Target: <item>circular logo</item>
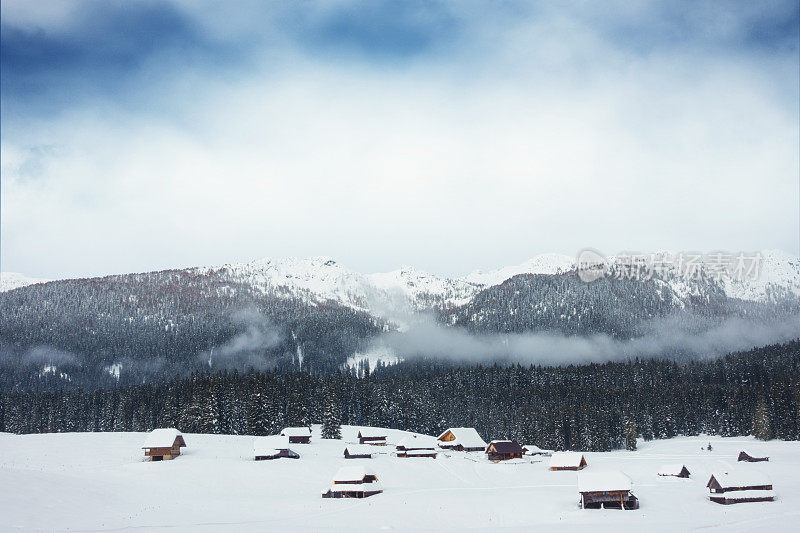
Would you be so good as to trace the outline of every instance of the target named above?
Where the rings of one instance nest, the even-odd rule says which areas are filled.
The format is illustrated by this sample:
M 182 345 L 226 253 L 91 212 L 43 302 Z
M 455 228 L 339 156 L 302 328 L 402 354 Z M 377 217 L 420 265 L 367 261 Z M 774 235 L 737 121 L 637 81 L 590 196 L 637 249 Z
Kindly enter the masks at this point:
M 578 254 L 576 264 L 578 277 L 585 282 L 591 282 L 603 277 L 607 274 L 609 267 L 608 260 L 598 251 L 590 249 L 584 249 Z

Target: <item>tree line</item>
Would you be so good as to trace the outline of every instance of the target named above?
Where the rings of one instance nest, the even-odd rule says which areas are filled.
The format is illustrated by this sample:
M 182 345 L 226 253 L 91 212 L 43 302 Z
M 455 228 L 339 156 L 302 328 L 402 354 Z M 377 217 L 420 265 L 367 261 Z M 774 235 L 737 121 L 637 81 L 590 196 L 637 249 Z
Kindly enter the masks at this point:
M 147 431 L 157 427 L 177 427 L 185 432 L 262 435 L 278 433 L 283 427 L 323 423 L 335 436 L 339 424 L 374 426 L 437 434 L 449 427 L 474 426 L 485 439 L 509 438 L 547 448 L 598 451 L 635 447 L 636 436 L 648 439 L 704 434 L 731 436 L 753 434 L 762 439 L 800 440 L 800 340 L 709 360 L 680 363 L 668 360 L 638 360 L 585 365 L 551 366 L 454 365 L 424 359 L 370 369 L 364 365 L 346 372 L 311 374 L 306 372 L 248 371 L 202 372 L 160 383 L 92 390 L 0 392 L 0 432 L 27 433 L 89 431 Z

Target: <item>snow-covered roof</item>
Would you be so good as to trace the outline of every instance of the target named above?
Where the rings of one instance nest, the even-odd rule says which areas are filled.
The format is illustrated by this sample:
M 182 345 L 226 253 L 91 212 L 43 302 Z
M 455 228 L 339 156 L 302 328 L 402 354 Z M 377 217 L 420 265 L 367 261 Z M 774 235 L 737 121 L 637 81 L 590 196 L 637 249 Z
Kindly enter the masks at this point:
M 768 454 L 756 451 L 755 452 L 751 450 L 747 449 L 742 449 L 741 448 L 740 453 L 744 453 L 749 456 L 753 458 L 761 458 L 768 457 Z
M 423 435 L 408 435 L 399 441 L 396 446 L 399 450 L 401 448 L 410 449 L 436 449 L 438 442 L 434 437 Z
M 774 498 L 775 494 L 774 490 L 737 490 L 724 493 L 711 493 L 710 497 L 719 498 L 723 498 L 729 501 L 735 501 L 759 498 Z
M 453 446 L 461 445 L 466 448 L 486 447 L 487 443 L 483 440 L 475 429 L 470 427 L 458 427 L 456 428 L 450 428 L 441 434 L 438 438 L 440 441 L 448 432 L 452 433 L 455 439 L 450 441 L 441 442 L 440 445 Z
M 286 427 L 281 432 L 281 436 L 292 437 L 311 437 L 311 432 L 310 428 L 306 427 Z
M 359 429 L 359 436 L 363 438 L 382 439 L 386 439 L 387 435 L 387 431 L 384 429 L 368 427 L 364 427 Z
M 351 455 L 370 455 L 375 453 L 376 447 L 370 445 L 352 444 L 348 444 L 344 450 Z
M 436 454 L 436 450 L 426 449 L 416 449 L 412 450 L 408 450 L 404 452 L 403 453 L 407 456 L 418 456 L 425 455 Z
M 554 452 L 550 459 L 549 466 L 552 468 L 558 468 L 579 467 L 584 456 L 578 452 Z
M 740 487 L 747 487 L 771 485 L 772 483 L 768 476 L 758 471 L 752 471 L 743 469 L 730 472 L 714 472 L 711 477 L 715 479 L 722 489 L 726 489 Z M 710 484 L 711 479 L 708 480 Z
M 685 467 L 685 465 L 678 463 L 674 464 L 670 464 L 661 466 L 658 471 L 658 475 L 665 476 L 678 476 Z
M 593 471 L 589 472 L 585 471 L 581 471 L 578 475 L 578 492 L 630 491 L 632 487 L 632 483 L 629 477 L 623 473 L 618 471 L 611 471 L 603 472 Z
M 369 469 L 362 465 L 357 466 L 346 466 L 339 469 L 333 477 L 333 481 L 339 483 L 350 483 L 362 481 L 366 475 L 370 475 L 374 476 L 375 474 Z
M 281 450 L 286 450 L 289 446 L 288 437 L 277 435 L 272 435 L 266 436 L 255 437 L 253 443 L 254 456 L 262 456 L 275 455 Z
M 524 452 L 529 455 L 542 454 L 548 454 L 553 453 L 549 450 L 542 449 L 535 445 L 529 444 L 527 445 L 523 445 Z
M 354 484 L 349 483 L 345 484 L 341 483 L 337 484 L 331 484 L 323 493 L 330 491 L 333 492 L 362 491 L 367 491 L 371 492 L 376 491 L 382 491 L 383 489 L 382 485 L 378 482 L 370 482 L 372 483 Z
M 174 428 L 160 428 L 152 431 L 148 435 L 145 440 L 142 447 L 145 448 L 165 448 L 172 447 L 177 437 L 182 436 L 181 432 Z

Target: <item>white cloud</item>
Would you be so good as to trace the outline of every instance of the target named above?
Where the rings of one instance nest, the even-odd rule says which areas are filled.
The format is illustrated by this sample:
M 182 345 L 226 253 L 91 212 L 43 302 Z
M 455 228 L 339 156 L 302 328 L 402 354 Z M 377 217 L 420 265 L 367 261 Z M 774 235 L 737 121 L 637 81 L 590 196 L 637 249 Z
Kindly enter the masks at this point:
M 138 88 L 152 103 L 132 110 L 109 102 L 88 104 L 2 135 L 2 268 L 40 276 L 95 274 L 252 259 L 259 256 L 330 255 L 362 271 L 389 269 L 407 262 L 446 274 L 520 261 L 543 251 L 573 252 L 589 245 L 612 253 L 622 249 L 796 249 L 798 209 L 798 130 L 796 102 L 788 102 L 772 81 L 783 82 L 785 62 L 771 64 L 746 55 L 695 56 L 690 51 L 669 48 L 639 55 L 618 46 L 582 19 L 548 11 L 509 27 L 487 16 L 468 19 L 466 48 L 392 64 L 375 64 L 348 57 L 334 64 L 284 42 L 278 53 L 268 49 L 249 71 L 221 80 L 213 70 L 177 70 L 154 81 L 142 73 Z M 31 147 L 51 147 L 45 155 Z

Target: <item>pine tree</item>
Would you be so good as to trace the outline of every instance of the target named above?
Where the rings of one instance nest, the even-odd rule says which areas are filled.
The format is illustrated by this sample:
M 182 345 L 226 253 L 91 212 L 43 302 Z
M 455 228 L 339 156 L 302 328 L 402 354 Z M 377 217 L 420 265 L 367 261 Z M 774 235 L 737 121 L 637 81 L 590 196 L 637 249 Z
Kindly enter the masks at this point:
M 761 400 L 758 405 L 755 412 L 753 424 L 753 433 L 755 437 L 761 440 L 768 440 L 772 438 L 772 432 L 769 414 L 765 401 Z
M 624 433 L 624 437 L 625 445 L 626 449 L 630 451 L 635 451 L 637 448 L 637 432 L 635 423 L 630 419 L 626 419 L 623 429 Z
M 322 437 L 325 439 L 341 439 L 341 410 L 338 404 L 333 390 L 329 387 L 325 400 L 322 423 Z

